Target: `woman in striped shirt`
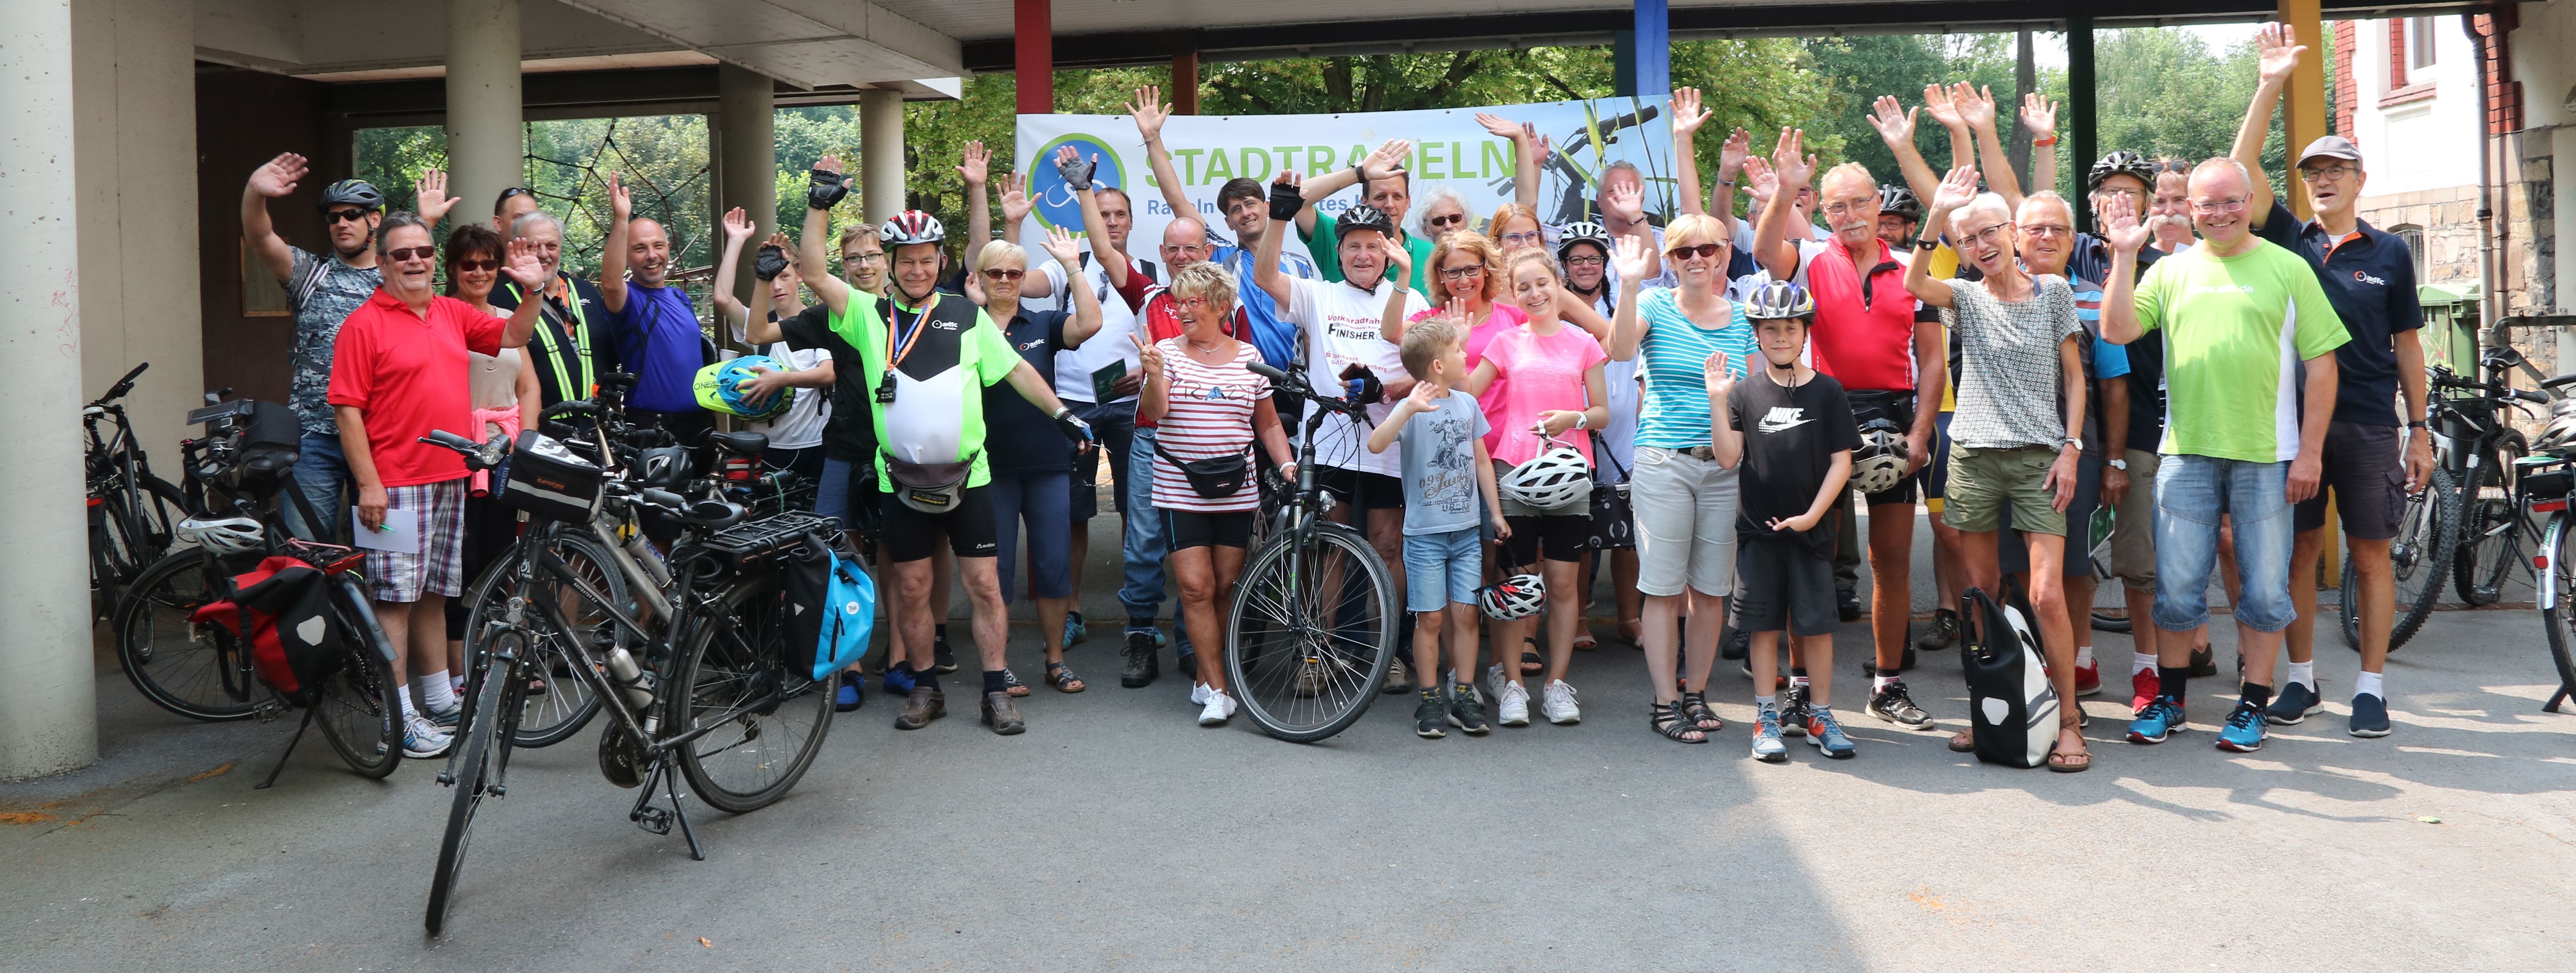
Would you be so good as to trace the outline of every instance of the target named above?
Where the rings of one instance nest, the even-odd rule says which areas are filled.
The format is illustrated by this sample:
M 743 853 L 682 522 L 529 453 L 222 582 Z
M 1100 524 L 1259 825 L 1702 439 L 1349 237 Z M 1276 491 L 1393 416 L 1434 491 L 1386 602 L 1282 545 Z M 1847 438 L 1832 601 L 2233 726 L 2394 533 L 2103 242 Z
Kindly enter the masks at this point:
M 1214 603 L 1218 593 L 1231 588 L 1242 566 L 1260 494 L 1247 455 L 1257 439 L 1288 477 L 1295 477 L 1294 455 L 1271 401 L 1269 382 L 1245 367 L 1260 358 L 1256 347 L 1228 336 L 1225 329 L 1234 314 L 1237 290 L 1233 277 L 1217 264 L 1199 263 L 1179 270 L 1169 287 L 1184 327 L 1182 335 L 1140 347 L 1145 379 L 1138 414 L 1158 425 L 1151 492 L 1154 506 L 1168 515 L 1169 567 L 1181 587 L 1181 622 L 1201 654 L 1191 701 L 1203 704 L 1200 725 L 1224 725 L 1237 706 L 1227 693 L 1222 654 L 1225 644 Z M 1218 484 L 1194 483 L 1181 464 L 1239 459 L 1241 472 L 1230 490 Z

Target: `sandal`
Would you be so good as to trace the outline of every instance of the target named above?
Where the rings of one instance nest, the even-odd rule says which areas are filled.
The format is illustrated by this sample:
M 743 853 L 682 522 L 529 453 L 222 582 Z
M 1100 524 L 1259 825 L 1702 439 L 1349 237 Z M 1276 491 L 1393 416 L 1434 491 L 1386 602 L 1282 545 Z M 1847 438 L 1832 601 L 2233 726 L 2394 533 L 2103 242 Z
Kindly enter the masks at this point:
M 1006 667 L 1003 672 L 1007 695 L 1014 698 L 1029 696 L 1032 691 L 1013 671 Z
M 1519 664 L 1520 672 L 1523 676 L 1536 675 L 1544 670 L 1544 661 L 1537 651 L 1537 644 L 1534 637 L 1525 636 L 1524 642 L 1527 647 L 1521 654 Z
M 2053 749 L 2047 759 L 2047 766 L 2052 772 L 2067 773 L 2082 772 L 2089 769 L 2092 757 L 2088 749 L 2071 752 L 2066 751 L 2063 746 L 2065 734 L 2070 731 L 2062 727 L 2059 747 Z M 2078 743 L 2083 740 L 2078 733 Z
M 1570 642 L 1570 648 L 1575 651 L 1587 652 L 1596 650 L 1597 646 L 1596 638 L 1588 624 L 1579 627 L 1577 635 Z
M 1063 693 L 1081 693 L 1087 685 L 1066 665 L 1060 662 L 1047 662 L 1044 678 L 1047 684 Z
M 1618 630 L 1621 640 L 1626 642 L 1634 649 L 1642 649 L 1642 617 L 1621 619 L 1617 623 Z
M 1724 721 L 1709 707 L 1702 692 L 1685 692 L 1681 695 L 1680 704 L 1687 717 L 1703 731 L 1713 732 L 1724 729 Z
M 1948 741 L 1948 749 L 1953 752 L 1960 753 L 1973 753 L 1975 748 L 1971 730 L 1961 730 L 1951 736 Z
M 1669 739 L 1689 744 L 1698 744 L 1708 742 L 1705 732 L 1692 725 L 1682 712 L 1682 703 L 1650 703 L 1650 727 Z

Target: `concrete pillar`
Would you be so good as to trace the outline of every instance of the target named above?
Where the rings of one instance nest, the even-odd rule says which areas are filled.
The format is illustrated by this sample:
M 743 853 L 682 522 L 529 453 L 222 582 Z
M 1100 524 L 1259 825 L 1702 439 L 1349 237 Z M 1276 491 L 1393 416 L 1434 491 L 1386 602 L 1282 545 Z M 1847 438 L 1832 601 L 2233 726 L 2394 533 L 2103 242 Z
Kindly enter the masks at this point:
M 719 66 L 719 106 L 715 121 L 719 178 L 717 208 L 719 213 L 742 206 L 757 227 L 752 242 L 744 248 L 737 277 L 737 296 L 747 302 L 757 282 L 750 265 L 759 243 L 767 239 L 777 226 L 777 168 L 775 138 L 775 85 L 769 77 L 728 63 Z
M 72 9 L 66 0 L 0 0 L 0 23 L 9 24 L 9 42 L 0 44 L 0 369 L 12 377 L 0 387 L 0 450 L 0 521 L 12 525 L 8 556 L 0 558 L 0 780 L 40 776 L 88 765 L 97 757 L 96 690 L 89 627 L 80 427 L 81 311 L 76 208 Z M 193 260 L 162 271 L 187 275 Z
M 1017 112 L 1021 114 L 1053 114 L 1051 0 L 1014 0 L 1014 32 L 1015 88 Z
M 171 179 L 168 159 L 197 159 L 193 15 L 191 0 L 77 0 L 72 4 L 75 154 L 81 301 L 82 387 L 87 397 L 98 395 L 137 363 L 152 365 L 124 404 L 157 474 L 176 482 L 179 439 L 197 432 L 181 422 L 205 388 L 200 273 L 199 213 L 197 179 Z M 221 252 L 228 265 L 241 257 L 236 245 Z M 248 170 L 232 176 L 234 193 Z
M 880 222 L 907 208 L 904 186 L 904 139 L 903 100 L 901 92 L 889 90 L 868 90 L 861 95 L 861 140 L 862 208 L 866 219 L 872 223 Z
M 447 0 L 446 132 L 449 158 L 449 192 L 460 200 L 448 216 L 452 225 L 487 220 L 493 215 L 492 203 L 502 189 L 524 183 L 525 156 L 520 71 L 522 52 L 519 0 Z

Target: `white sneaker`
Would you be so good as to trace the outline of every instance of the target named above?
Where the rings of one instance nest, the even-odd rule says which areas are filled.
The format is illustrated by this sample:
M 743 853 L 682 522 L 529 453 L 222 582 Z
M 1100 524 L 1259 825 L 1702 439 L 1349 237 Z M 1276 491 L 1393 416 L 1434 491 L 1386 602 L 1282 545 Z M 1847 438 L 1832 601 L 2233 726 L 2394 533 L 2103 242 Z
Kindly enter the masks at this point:
M 423 716 L 416 713 L 407 718 L 405 724 L 404 750 L 407 757 L 425 759 L 443 756 L 451 746 L 452 738 Z
M 1561 680 L 1551 682 L 1543 688 L 1542 713 L 1549 722 L 1558 725 L 1571 725 L 1579 723 L 1581 717 L 1574 688 Z
M 1506 682 L 1503 670 L 1500 664 L 1489 666 L 1485 673 L 1484 686 L 1485 692 L 1481 693 L 1480 703 L 1489 700 L 1500 700 L 1505 698 L 1505 688 Z
M 1498 700 L 1497 719 L 1501 725 L 1509 727 L 1520 727 L 1529 725 L 1529 696 L 1522 684 L 1515 682 L 1506 682 L 1495 695 Z
M 1195 705 L 1203 705 L 1208 702 L 1209 688 L 1205 683 L 1194 683 L 1189 695 L 1190 702 Z
M 1198 719 L 1199 726 L 1223 726 L 1229 721 L 1236 708 L 1235 702 L 1223 692 L 1211 690 L 1207 694 L 1204 708 Z

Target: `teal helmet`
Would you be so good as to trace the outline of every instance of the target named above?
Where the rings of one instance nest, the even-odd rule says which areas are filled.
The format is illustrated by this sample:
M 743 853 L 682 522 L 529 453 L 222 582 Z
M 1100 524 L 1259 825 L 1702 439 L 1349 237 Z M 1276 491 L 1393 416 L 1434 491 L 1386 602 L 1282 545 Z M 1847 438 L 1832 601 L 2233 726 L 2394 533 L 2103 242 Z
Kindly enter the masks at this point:
M 752 369 L 762 367 L 774 371 L 790 371 L 780 360 L 764 355 L 746 355 L 706 366 L 697 373 L 694 383 L 694 393 L 699 405 L 708 410 L 756 421 L 770 421 L 787 412 L 792 405 L 797 388 L 782 388 L 775 397 L 758 406 L 751 405 L 743 386 L 757 377 Z

